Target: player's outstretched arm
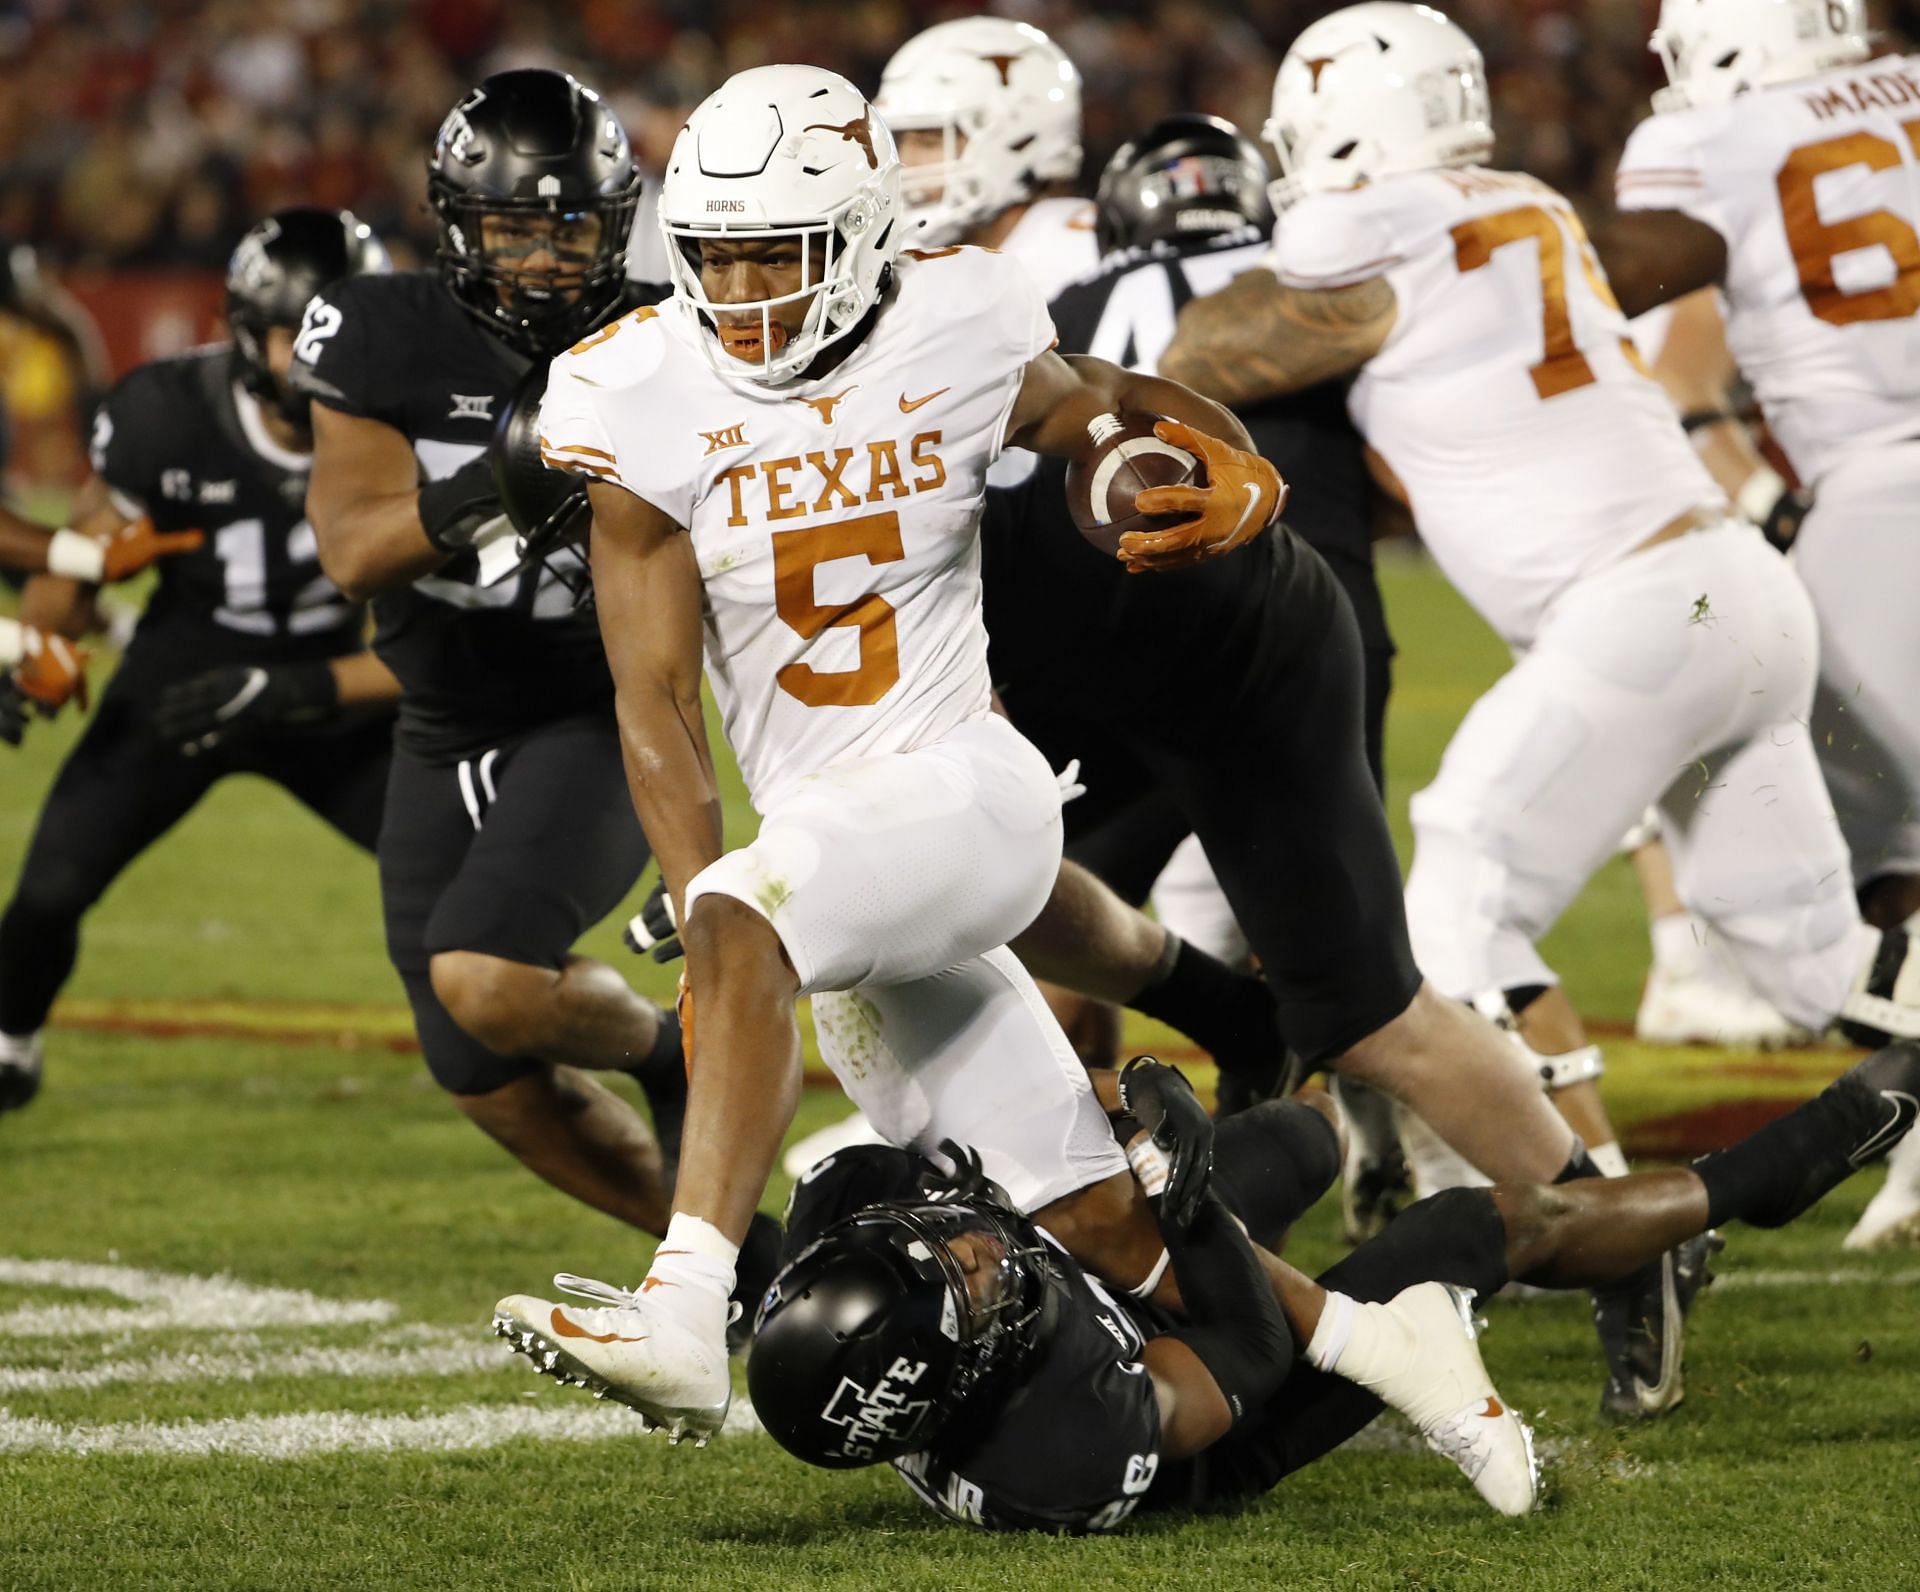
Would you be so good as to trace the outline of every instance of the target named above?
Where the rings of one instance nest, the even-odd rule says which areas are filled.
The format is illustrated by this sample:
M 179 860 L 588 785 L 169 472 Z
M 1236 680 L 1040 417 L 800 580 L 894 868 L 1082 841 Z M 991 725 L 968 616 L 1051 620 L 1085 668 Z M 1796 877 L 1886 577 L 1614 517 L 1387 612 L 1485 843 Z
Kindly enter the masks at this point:
M 1620 307 L 1629 318 L 1723 280 L 1727 266 L 1726 240 L 1711 226 L 1676 210 L 1622 210 L 1590 226 L 1589 234 Z
M 669 516 L 623 488 L 596 482 L 588 487 L 593 514 L 590 548 L 596 611 L 616 691 L 616 710 L 629 785 L 636 810 L 672 897 L 676 921 L 682 922 L 686 883 L 722 853 L 722 813 L 701 701 L 702 645 L 702 585 L 690 538 Z
M 1285 284 L 1269 270 L 1255 268 L 1212 295 L 1193 300 L 1180 312 L 1173 340 L 1159 360 L 1161 374 L 1225 405 L 1240 406 L 1273 398 L 1355 372 L 1382 347 L 1396 321 L 1398 304 L 1391 285 L 1379 276 L 1347 287 L 1305 290 Z
M 446 480 L 422 487 L 413 448 L 403 433 L 379 421 L 347 414 L 316 400 L 312 409 L 315 445 L 307 498 L 308 518 L 315 531 L 323 571 L 346 596 L 357 601 L 431 573 L 472 540 L 472 533 L 487 515 L 499 512 L 485 458 L 476 460 Z

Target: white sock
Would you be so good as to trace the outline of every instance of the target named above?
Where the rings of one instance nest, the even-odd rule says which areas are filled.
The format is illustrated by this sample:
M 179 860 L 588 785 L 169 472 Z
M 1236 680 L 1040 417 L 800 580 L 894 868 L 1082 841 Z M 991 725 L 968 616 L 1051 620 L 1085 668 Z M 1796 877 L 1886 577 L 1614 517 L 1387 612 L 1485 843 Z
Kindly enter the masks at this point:
M 9 1061 L 30 1066 L 40 1052 L 41 1030 L 22 1035 L 0 1033 L 0 1061 Z
M 1346 1295 L 1329 1291 L 1319 1324 L 1306 1351 L 1311 1362 L 1319 1370 L 1333 1372 L 1366 1387 L 1405 1371 L 1417 1347 L 1410 1329 L 1382 1303 L 1361 1303 Z
M 1661 970 L 1678 974 L 1690 973 L 1706 953 L 1705 929 L 1690 913 L 1682 912 L 1656 917 L 1651 921 L 1650 930 L 1654 965 Z
M 1620 1146 L 1616 1141 L 1587 1147 L 1589 1156 L 1605 1177 L 1611 1178 L 1628 1176 L 1629 1165 Z
M 643 1290 L 649 1305 L 657 1306 L 689 1326 L 702 1331 L 724 1331 L 739 1248 L 707 1220 L 679 1211 L 674 1214 L 652 1261 Z

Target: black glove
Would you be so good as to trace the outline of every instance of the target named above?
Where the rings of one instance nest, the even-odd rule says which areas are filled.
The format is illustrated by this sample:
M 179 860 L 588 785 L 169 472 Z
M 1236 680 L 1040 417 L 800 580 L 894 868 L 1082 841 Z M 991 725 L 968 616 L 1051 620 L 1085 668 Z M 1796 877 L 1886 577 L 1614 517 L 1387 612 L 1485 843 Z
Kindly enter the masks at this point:
M 29 703 L 9 674 L 0 678 L 0 741 L 15 746 L 22 744 L 29 713 Z
M 471 545 L 483 524 L 504 512 L 496 489 L 493 466 L 488 455 L 482 454 L 445 479 L 429 482 L 419 488 L 418 511 L 424 532 L 436 547 L 448 553 L 458 553 Z
M 229 740 L 268 729 L 316 723 L 339 711 L 338 687 L 329 663 L 321 661 L 268 668 L 237 666 L 215 669 L 165 687 L 153 717 L 159 739 L 190 756 Z
M 684 955 L 674 917 L 672 900 L 663 879 L 658 881 L 639 913 L 628 922 L 623 937 L 628 948 L 636 953 L 647 952 L 657 963 L 668 963 Z
M 952 1139 L 943 1139 L 939 1146 L 940 1152 L 955 1164 L 952 1174 L 942 1174 L 929 1165 L 922 1179 L 922 1186 L 933 1200 L 981 1199 L 1012 1209 L 1012 1201 L 1003 1187 L 986 1175 L 979 1152 Z
M 1159 1216 L 1163 1227 L 1182 1233 L 1191 1223 L 1206 1192 L 1212 1169 L 1214 1123 L 1181 1072 L 1152 1058 L 1138 1055 L 1123 1066 L 1117 1079 L 1121 1108 L 1138 1122 L 1167 1162 L 1166 1184 L 1160 1196 Z

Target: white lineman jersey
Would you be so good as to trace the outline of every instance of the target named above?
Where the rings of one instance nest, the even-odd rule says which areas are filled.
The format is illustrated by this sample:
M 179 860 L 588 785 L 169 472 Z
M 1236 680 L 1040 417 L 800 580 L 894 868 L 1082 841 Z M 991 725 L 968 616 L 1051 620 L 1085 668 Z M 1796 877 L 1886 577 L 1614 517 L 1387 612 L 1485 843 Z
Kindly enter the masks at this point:
M 1028 363 L 1051 346 L 1054 334 L 1043 298 L 1017 263 L 988 250 L 905 251 L 891 289 L 865 338 L 825 377 L 773 387 L 719 373 L 702 343 L 713 336 L 679 300 L 630 315 L 555 360 L 540 414 L 548 462 L 629 489 L 689 531 L 704 585 L 706 670 L 754 805 L 765 813 L 787 783 L 846 759 L 925 746 L 990 708 L 977 538 L 987 468 L 997 454 Z
M 1803 481 L 1811 485 L 1845 453 L 1920 434 L 1920 110 L 1920 57 L 1888 57 L 1745 93 L 1721 105 L 1656 114 L 1634 129 L 1618 166 L 1617 189 L 1622 209 L 1678 210 L 1714 228 L 1726 241 L 1728 260 L 1724 284 L 1729 348 L 1755 390 L 1772 431 Z
M 1281 213 L 1268 263 L 1285 284 L 1305 289 L 1335 288 L 1383 276 L 1394 290 L 1398 316 L 1385 342 L 1357 376 L 1348 401 L 1354 422 L 1405 486 L 1419 532 L 1453 583 L 1510 644 L 1526 645 L 1551 601 L 1578 577 L 1611 564 L 1691 508 L 1720 506 L 1724 500 L 1687 443 L 1665 392 L 1648 376 L 1578 218 L 1564 197 L 1530 177 L 1471 168 L 1395 175 L 1358 189 L 1311 194 Z
M 1021 262 L 1049 302 L 1071 283 L 1092 273 L 1100 263 L 1094 226 L 1095 208 L 1091 201 L 1059 197 L 1038 199 L 1029 205 L 998 248 Z

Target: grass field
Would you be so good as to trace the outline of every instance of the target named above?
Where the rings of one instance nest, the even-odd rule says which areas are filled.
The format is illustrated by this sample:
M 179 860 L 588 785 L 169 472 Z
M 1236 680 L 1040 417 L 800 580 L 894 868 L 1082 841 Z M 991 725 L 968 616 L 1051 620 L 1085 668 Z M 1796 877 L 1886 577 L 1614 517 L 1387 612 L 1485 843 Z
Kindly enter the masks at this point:
M 1101 1542 L 985 1538 L 940 1525 L 886 1474 L 805 1471 L 756 1434 L 729 1435 L 701 1453 L 635 1437 L 630 1417 L 536 1378 L 484 1332 L 492 1299 L 562 1268 L 629 1281 L 643 1270 L 647 1244 L 541 1186 L 456 1116 L 403 1047 L 407 1023 L 383 955 L 372 867 L 273 789 L 236 782 L 130 871 L 90 920 L 81 965 L 50 1037 L 48 1086 L 30 1112 L 0 1120 L 0 1588 L 642 1587 L 1440 1587 L 1920 1587 L 1920 1256 L 1843 1257 L 1838 1241 L 1874 1186 L 1871 1173 L 1779 1235 L 1735 1230 L 1691 1342 L 1687 1406 L 1659 1427 L 1620 1433 L 1595 1418 L 1599 1369 L 1580 1298 L 1493 1304 L 1486 1355 L 1507 1397 L 1537 1418 L 1552 1477 L 1548 1508 L 1518 1523 L 1488 1517 L 1461 1479 L 1384 1425 L 1237 1518 L 1155 1520 Z M 1448 730 L 1505 656 L 1423 565 L 1394 565 L 1385 580 L 1403 651 L 1389 747 L 1397 833 L 1408 793 L 1431 773 Z M 1631 1137 L 1688 1111 L 1810 1091 L 1845 1063 L 1838 1051 L 1778 1059 L 1654 1051 L 1612 1041 L 1607 1090 Z M 1580 1007 L 1596 1020 L 1629 1020 L 1646 952 L 1632 881 L 1617 863 L 1597 881 L 1547 946 Z M 22 755 L 0 755 L 0 878 L 12 879 L 39 797 L 74 726 L 38 726 Z M 1325 1205 L 1295 1235 L 1293 1259 L 1317 1267 L 1338 1253 Z M 670 976 L 622 954 L 609 925 L 588 941 L 659 995 Z M 843 1110 L 837 1095 L 808 1094 L 801 1131 Z

